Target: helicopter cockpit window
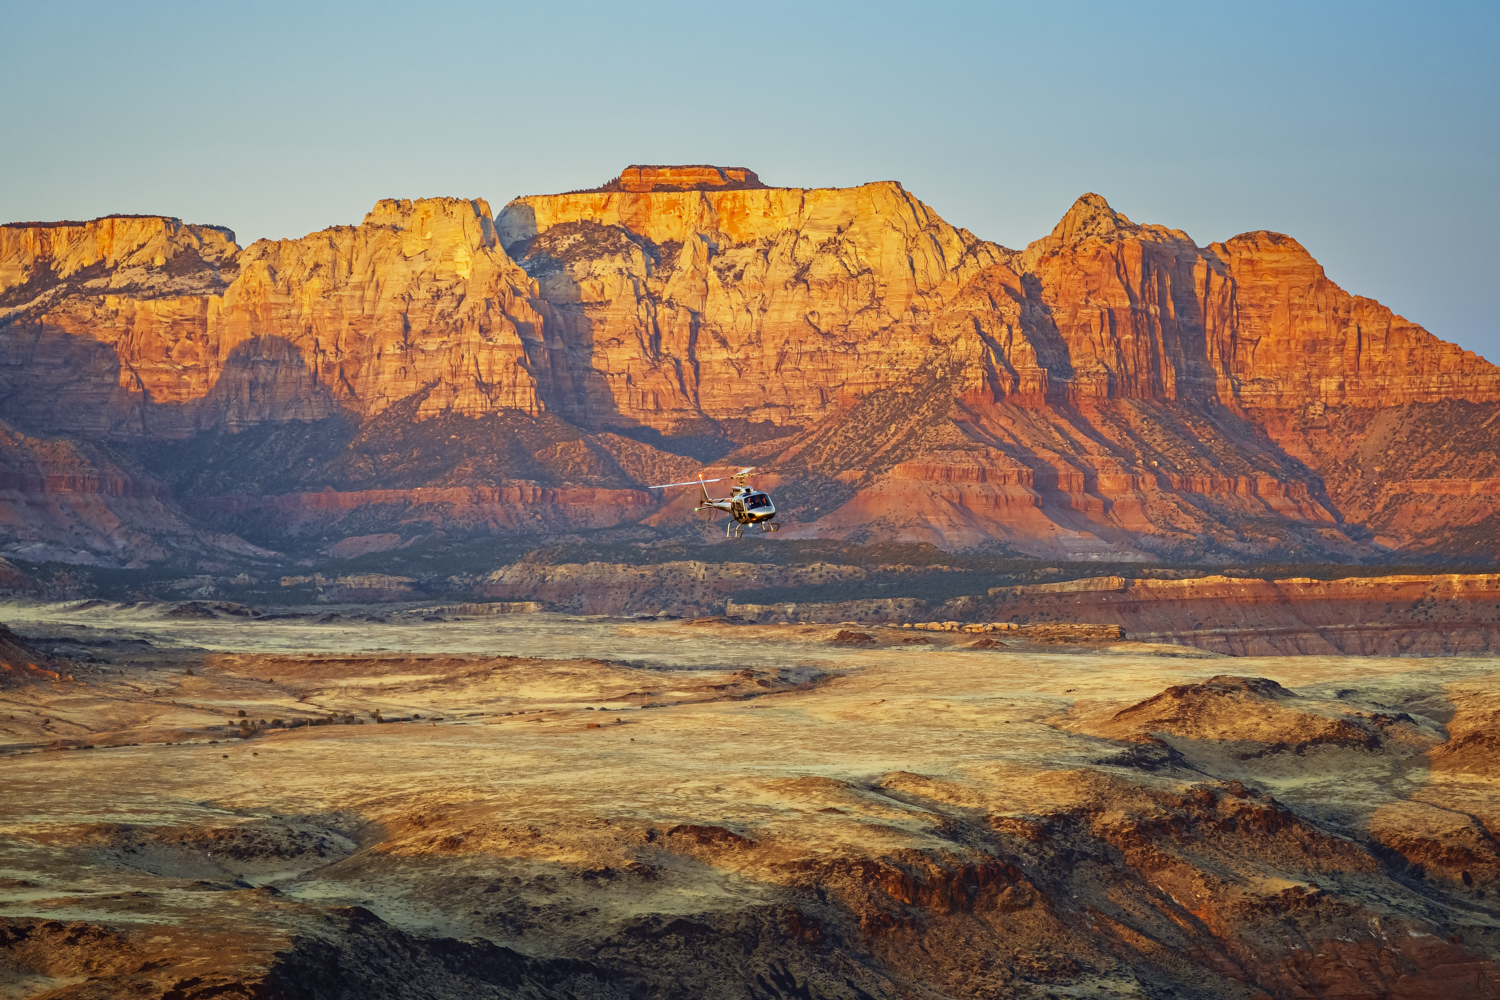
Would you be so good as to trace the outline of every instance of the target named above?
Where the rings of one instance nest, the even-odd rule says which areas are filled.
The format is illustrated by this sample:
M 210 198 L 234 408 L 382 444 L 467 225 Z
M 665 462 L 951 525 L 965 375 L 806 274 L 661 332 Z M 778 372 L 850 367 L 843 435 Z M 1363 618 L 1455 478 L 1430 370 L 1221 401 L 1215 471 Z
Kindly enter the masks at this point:
M 770 506 L 770 501 L 768 495 L 761 493 L 756 493 L 749 496 L 746 502 L 746 507 L 751 510 L 763 508 Z

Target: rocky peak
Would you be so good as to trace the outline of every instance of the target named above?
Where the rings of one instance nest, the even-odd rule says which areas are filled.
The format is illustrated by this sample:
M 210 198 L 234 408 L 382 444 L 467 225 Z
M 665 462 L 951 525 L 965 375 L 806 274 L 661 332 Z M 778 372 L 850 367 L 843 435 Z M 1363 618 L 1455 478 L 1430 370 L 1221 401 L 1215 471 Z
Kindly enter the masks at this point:
M 1135 228 L 1135 224 L 1125 216 L 1113 210 L 1104 197 L 1094 193 L 1087 193 L 1078 198 L 1052 231 L 1051 237 L 1061 245 L 1069 246 L 1090 238 L 1111 238 L 1122 231 Z
M 1022 266 L 1028 269 L 1034 268 L 1042 257 L 1072 248 L 1090 239 L 1117 240 L 1131 234 L 1140 234 L 1142 229 L 1125 216 L 1113 210 L 1104 197 L 1094 193 L 1086 193 L 1077 199 L 1049 235 L 1029 244 L 1021 257 Z
M 1256 257 L 1267 258 L 1280 258 L 1317 266 L 1317 262 L 1308 250 L 1293 237 L 1279 233 L 1261 230 L 1239 234 L 1221 243 L 1211 244 L 1210 249 L 1224 257 L 1231 259 Z

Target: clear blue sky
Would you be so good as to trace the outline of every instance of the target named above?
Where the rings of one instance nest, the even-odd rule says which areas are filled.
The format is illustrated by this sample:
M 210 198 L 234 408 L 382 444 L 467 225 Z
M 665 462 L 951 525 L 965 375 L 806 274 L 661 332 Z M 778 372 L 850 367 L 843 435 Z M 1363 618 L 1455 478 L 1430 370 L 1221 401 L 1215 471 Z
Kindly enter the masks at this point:
M 770 184 L 815 187 L 896 178 L 955 224 L 1014 247 L 1045 234 L 1080 192 L 1096 190 L 1133 219 L 1184 228 L 1201 244 L 1262 227 L 1297 236 L 1346 289 L 1377 298 L 1438 334 L 1500 361 L 1500 248 L 1500 2 L 1478 3 L 917 3 L 285 3 L 2 2 L 0 220 L 85 218 L 113 212 L 160 213 L 233 227 L 243 243 L 357 221 L 380 196 L 485 196 L 497 208 L 512 196 L 597 185 L 631 162 L 707 162 L 751 166 Z

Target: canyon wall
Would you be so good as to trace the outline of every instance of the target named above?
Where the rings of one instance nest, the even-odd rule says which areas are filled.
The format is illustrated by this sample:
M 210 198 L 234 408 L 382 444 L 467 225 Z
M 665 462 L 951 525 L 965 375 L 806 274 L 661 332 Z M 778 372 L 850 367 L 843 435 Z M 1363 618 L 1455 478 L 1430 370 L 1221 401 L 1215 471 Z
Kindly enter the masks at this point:
M 709 420 L 798 426 L 837 411 L 872 391 L 900 385 L 940 356 L 930 318 L 958 295 L 965 283 L 1008 251 L 952 227 L 894 182 L 845 189 L 788 189 L 605 191 L 517 199 L 496 220 L 502 243 L 537 283 L 556 320 L 551 399 L 562 413 L 590 423 L 627 426 L 642 424 L 670 433 Z
M 206 530 L 183 512 L 169 485 L 135 465 L 120 462 L 93 445 L 63 437 L 35 437 L 0 422 L 0 555 L 29 562 L 140 567 L 178 555 L 196 559 L 221 570 L 237 557 L 274 556 L 230 533 Z M 8 564 L 0 567 L 0 587 L 13 588 Z
M 732 459 L 849 483 L 851 493 L 837 509 L 798 512 L 802 537 L 876 537 L 968 548 L 999 540 L 1034 553 L 1079 558 L 1178 558 L 1208 549 L 1224 558 L 1349 558 L 1414 544 L 1442 548 L 1447 526 L 1483 524 L 1498 508 L 1464 471 L 1436 459 L 1440 450 L 1488 469 L 1500 443 L 1500 428 L 1485 422 L 1461 446 L 1409 441 L 1401 484 L 1387 487 L 1370 531 L 1343 510 L 1373 475 L 1364 463 L 1325 461 L 1331 439 L 1360 450 L 1360 433 L 1309 440 L 1323 426 L 1362 427 L 1367 413 L 1407 408 L 1417 423 L 1450 423 L 1454 405 L 1496 413 L 1500 369 L 1334 284 L 1295 239 L 1261 231 L 1201 248 L 1182 231 L 1134 223 L 1092 193 L 1079 199 L 1049 235 L 1017 253 L 946 225 L 894 183 L 846 190 L 615 189 L 517 199 L 496 220 L 502 241 L 551 303 L 564 354 L 547 397 L 574 420 L 604 425 L 641 422 L 670 434 L 702 420 L 764 430 Z M 1464 502 L 1412 500 L 1411 489 Z
M 1189 579 L 1138 579 L 1103 577 L 1050 584 L 991 588 L 987 597 L 969 601 L 970 613 L 997 620 L 1036 623 L 1085 621 L 1121 625 L 1131 640 L 1185 644 L 1232 655 L 1350 654 L 1363 655 L 1433 655 L 1500 651 L 1500 577 L 1493 574 L 1400 575 L 1322 580 L 1296 577 L 1276 580 L 1214 576 Z
M 77 277 L 91 273 L 75 266 L 92 252 L 94 274 L 57 292 L 14 303 L 0 338 L 0 382 L 8 396 L 6 414 L 31 425 L 79 434 L 181 438 L 208 428 L 240 429 L 265 421 L 314 420 L 341 411 L 368 417 L 420 391 L 427 393 L 424 413 L 538 412 L 534 380 L 525 369 L 523 335 L 540 343 L 541 319 L 533 306 L 533 283 L 498 249 L 489 207 L 480 199 L 381 200 L 358 227 L 335 227 L 296 240 L 260 241 L 233 256 L 233 281 L 205 292 L 207 264 L 182 252 L 172 257 L 156 246 L 175 220 L 99 220 L 87 229 L 125 229 L 141 246 L 103 257 L 79 236 L 52 271 Z M 36 253 L 59 245 L 47 227 L 7 226 L 0 269 L 0 293 L 20 299 L 47 259 Z M 179 262 L 186 274 L 174 282 L 159 274 Z
M 576 486 L 630 492 L 659 480 L 615 463 L 533 462 L 550 448 L 601 449 L 602 434 L 634 441 L 637 471 L 712 460 L 758 466 L 783 489 L 787 537 L 879 538 L 969 548 L 1000 544 L 1051 558 L 1370 558 L 1392 549 L 1435 552 L 1500 546 L 1500 509 L 1483 483 L 1500 477 L 1500 368 L 1335 285 L 1295 239 L 1262 231 L 1201 247 L 1181 231 L 1135 223 L 1092 194 L 1079 198 L 1049 235 L 1016 252 L 950 225 L 894 181 L 843 189 L 770 188 L 745 167 L 632 167 L 598 190 L 517 198 L 494 217 L 482 199 L 382 200 L 359 224 L 239 249 L 229 231 L 150 216 L 0 227 L 0 417 L 32 434 L 86 436 L 124 446 L 204 438 L 235 454 L 234 436 L 265 425 L 362 427 L 344 451 L 299 464 L 285 500 L 327 487 L 364 497 L 420 488 L 534 489 L 559 498 Z M 388 464 L 380 475 L 361 456 L 375 437 L 407 440 L 397 427 L 442 419 L 447 462 Z M 614 524 L 674 525 L 682 503 L 653 500 L 616 515 L 549 513 L 546 530 Z M 528 442 L 521 450 L 494 441 L 494 419 Z M 232 494 L 211 488 L 217 511 L 237 509 Z M 203 479 L 163 467 L 155 470 L 177 484 Z M 511 463 L 472 460 L 486 451 L 518 455 Z M 262 447 L 255 461 L 283 464 Z

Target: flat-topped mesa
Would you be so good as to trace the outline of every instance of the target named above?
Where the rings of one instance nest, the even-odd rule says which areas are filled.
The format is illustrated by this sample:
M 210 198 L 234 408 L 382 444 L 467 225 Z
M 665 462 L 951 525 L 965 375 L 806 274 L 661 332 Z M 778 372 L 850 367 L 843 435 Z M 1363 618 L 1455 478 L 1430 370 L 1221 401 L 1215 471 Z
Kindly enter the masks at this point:
M 14 291 L 24 304 L 0 315 L 0 346 L 19 345 L 0 367 L 0 390 L 7 394 L 7 414 L 58 431 L 117 437 L 183 437 L 210 426 L 238 430 L 268 420 L 317 420 L 338 410 L 365 418 L 421 392 L 420 415 L 449 411 L 473 416 L 508 409 L 541 412 L 522 337 L 540 338 L 542 319 L 531 304 L 535 285 L 499 248 L 489 207 L 482 199 L 432 198 L 380 200 L 359 226 L 336 226 L 296 239 L 258 241 L 241 252 L 220 231 L 160 218 L 129 220 L 135 228 L 122 235 L 118 220 L 100 220 L 84 229 L 47 229 L 51 256 L 25 258 L 23 240 L 13 258 L 45 280 L 24 279 Z M 234 251 L 231 281 L 222 279 L 209 261 L 209 235 Z M 55 275 L 80 268 L 79 279 L 60 284 Z M 112 272 L 89 266 L 108 259 L 120 262 Z M 187 252 L 187 243 L 206 248 L 201 259 Z M 185 267 L 160 266 L 175 253 Z
M 591 426 L 649 426 L 666 433 L 711 419 L 806 427 L 870 392 L 900 384 L 933 358 L 932 319 L 976 274 L 1008 252 L 948 224 L 894 181 L 843 188 L 767 188 L 747 170 L 743 182 L 719 168 L 654 168 L 673 181 L 710 175 L 713 183 L 691 189 L 604 190 L 520 197 L 502 209 L 495 223 L 506 252 L 534 279 L 548 305 L 548 365 L 538 376 L 553 411 Z
M 723 189 L 743 190 L 765 188 L 755 172 L 743 167 L 721 167 L 709 165 L 631 165 L 622 170 L 620 176 L 600 189 L 642 193 L 657 191 L 677 191 Z
M 185 224 L 178 218 L 152 215 L 115 215 L 86 221 L 22 222 L 0 224 L 0 316 L 4 306 L 18 307 L 63 281 L 85 282 L 101 291 L 149 283 L 145 271 L 166 268 L 175 261 L 171 276 L 180 276 L 205 264 L 212 269 L 231 262 L 239 252 L 233 230 L 218 226 Z M 119 276 L 107 272 L 133 272 Z
M 504 207 L 494 220 L 506 251 L 559 224 L 594 223 L 623 230 L 657 243 L 680 243 L 692 236 L 707 238 L 715 250 L 725 243 L 752 243 L 813 226 L 820 241 L 881 218 L 907 236 L 929 225 L 953 229 L 895 181 L 879 181 L 846 188 L 769 187 L 744 168 L 692 167 L 631 167 L 620 178 L 596 189 L 518 197 Z M 634 171 L 691 172 L 676 179 L 700 179 L 702 183 L 680 184 L 648 179 L 639 183 L 629 178 Z M 735 180 L 743 169 L 746 181 Z

